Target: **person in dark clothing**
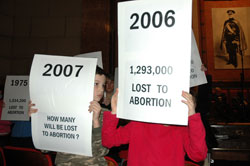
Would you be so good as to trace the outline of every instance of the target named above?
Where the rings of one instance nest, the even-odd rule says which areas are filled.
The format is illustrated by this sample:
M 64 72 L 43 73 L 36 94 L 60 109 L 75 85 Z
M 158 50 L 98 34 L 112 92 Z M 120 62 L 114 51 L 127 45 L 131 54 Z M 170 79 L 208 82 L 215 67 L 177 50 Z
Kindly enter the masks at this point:
M 233 10 L 228 10 L 227 13 L 229 17 L 229 19 L 224 22 L 223 31 L 222 35 L 221 44 L 220 48 L 222 49 L 224 47 L 229 55 L 229 58 L 227 64 L 229 64 L 227 65 L 232 64 L 236 69 L 238 65 L 237 58 L 237 53 L 243 56 L 243 51 L 247 49 L 247 46 L 244 33 L 239 21 L 234 18 L 235 11 Z

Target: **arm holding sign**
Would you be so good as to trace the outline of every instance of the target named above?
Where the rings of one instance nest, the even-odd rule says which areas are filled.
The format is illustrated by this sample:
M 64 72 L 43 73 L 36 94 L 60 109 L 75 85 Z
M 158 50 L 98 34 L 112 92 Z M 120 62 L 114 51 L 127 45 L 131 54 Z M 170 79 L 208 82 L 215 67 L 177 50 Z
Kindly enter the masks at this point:
M 39 110 L 34 108 L 32 108 L 36 105 L 33 103 L 31 102 L 33 101 L 29 101 L 28 109 L 29 107 L 28 112 L 28 114 L 30 117 L 32 113 L 35 113 Z
M 118 146 L 122 144 L 126 144 L 129 143 L 130 128 L 131 124 L 132 123 L 129 123 L 126 125 L 122 127 L 116 128 L 119 121 L 118 117 L 117 119 L 116 117 L 117 107 L 118 93 L 118 89 L 116 89 L 116 91 L 112 97 L 111 101 L 111 105 L 112 109 L 111 113 L 108 111 L 104 112 L 103 122 L 102 139 L 103 146 L 110 148 L 114 146 Z
M 188 93 L 183 91 L 182 96 L 187 100 L 182 100 L 182 102 L 186 104 L 188 107 L 189 112 L 188 113 L 189 117 L 188 122 L 188 127 L 186 128 L 187 132 L 184 133 L 184 144 L 185 150 L 190 158 L 193 160 L 198 162 L 204 160 L 206 157 L 207 153 L 207 149 L 205 137 L 205 130 L 203 124 L 201 120 L 200 113 L 196 113 L 195 111 L 196 105 L 195 97 Z
M 89 112 L 93 112 L 93 126 L 94 128 L 98 128 L 101 127 L 101 122 L 99 121 L 103 118 L 100 117 L 101 113 L 101 107 L 100 102 L 103 97 L 104 91 L 105 86 L 106 78 L 104 71 L 101 68 L 97 67 L 96 72 L 94 86 L 94 99 L 91 103 L 90 101 L 89 111 L 88 109 Z
M 182 100 L 182 102 L 186 104 L 188 107 L 188 116 L 191 116 L 195 114 L 195 106 L 196 108 L 195 98 L 190 94 L 184 91 L 182 91 L 182 96 L 187 100 Z
M 99 103 L 99 102 L 96 101 L 92 101 L 91 103 L 90 101 L 89 112 L 93 112 L 93 127 L 96 128 L 101 127 L 100 121 L 101 107 Z
M 183 154 L 187 153 L 192 160 L 196 161 L 200 161 L 205 159 L 207 153 L 207 149 L 205 139 L 205 132 L 199 113 L 195 113 L 195 108 L 196 104 L 193 96 L 188 93 L 183 91 L 182 95 L 185 99 L 181 101 L 188 106 L 189 113 L 189 122 L 188 126 L 180 126 L 170 125 L 166 126 L 161 124 L 132 121 L 127 125 L 122 127 L 116 128 L 118 121 L 116 117 L 118 93 L 118 89 L 113 96 L 111 101 L 112 107 L 112 112 L 104 112 L 103 128 L 102 133 L 102 139 L 103 145 L 110 148 L 111 147 L 129 143 L 128 165 L 149 165 L 149 163 L 155 163 L 151 165 L 184 165 L 184 156 Z M 178 164 L 175 162 L 178 161 Z

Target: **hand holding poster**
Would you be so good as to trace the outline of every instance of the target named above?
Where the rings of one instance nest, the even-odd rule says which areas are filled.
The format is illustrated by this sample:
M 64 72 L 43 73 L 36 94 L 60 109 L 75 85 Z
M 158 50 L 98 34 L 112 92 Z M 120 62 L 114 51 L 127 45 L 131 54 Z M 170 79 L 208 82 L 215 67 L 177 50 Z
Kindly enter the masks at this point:
M 188 107 L 180 101 L 183 99 L 181 95 L 183 90 L 189 91 L 190 74 L 191 32 L 191 14 L 192 0 L 173 1 L 169 0 L 147 0 L 145 1 L 136 1 L 122 2 L 118 4 L 118 15 L 119 71 L 119 87 L 118 108 L 117 117 L 122 118 L 140 121 L 159 123 L 187 125 L 188 115 Z
M 32 136 L 35 148 L 55 151 L 72 153 L 92 156 L 91 145 L 92 115 L 88 111 L 89 104 L 93 99 L 94 78 L 97 59 L 95 58 L 82 58 L 57 56 L 39 55 L 35 55 L 33 61 L 30 76 L 30 96 L 32 101 L 35 105 L 39 112 L 32 114 Z
M 28 103 L 30 99 L 29 94 L 29 76 L 7 76 L 6 78 L 4 94 L 4 99 L 5 107 L 3 108 L 1 120 L 10 120 L 27 121 L 29 120 L 28 111 Z

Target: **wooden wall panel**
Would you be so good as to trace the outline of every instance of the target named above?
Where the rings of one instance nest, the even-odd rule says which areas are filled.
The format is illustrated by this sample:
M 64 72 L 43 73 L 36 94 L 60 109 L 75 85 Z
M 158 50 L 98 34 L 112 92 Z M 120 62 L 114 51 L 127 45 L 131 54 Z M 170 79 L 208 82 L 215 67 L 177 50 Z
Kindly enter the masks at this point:
M 84 53 L 98 51 L 102 51 L 102 56 L 104 69 L 107 73 L 108 72 L 112 71 L 113 61 L 112 55 L 110 52 L 111 48 L 110 46 L 111 42 L 110 37 L 111 28 L 110 23 L 110 0 L 83 0 L 82 5 L 83 5 L 82 12 L 82 34 L 81 49 L 81 53 Z
M 114 68 L 118 66 L 118 48 L 117 25 L 117 3 L 124 1 L 125 0 L 83 0 L 83 7 L 82 12 L 83 10 L 82 23 L 82 37 L 81 52 L 83 53 L 97 51 L 102 51 L 103 57 L 104 69 L 109 72 L 114 73 Z M 200 9 L 199 0 L 194 0 L 193 5 L 193 28 L 199 48 L 200 44 L 200 18 L 199 13 Z

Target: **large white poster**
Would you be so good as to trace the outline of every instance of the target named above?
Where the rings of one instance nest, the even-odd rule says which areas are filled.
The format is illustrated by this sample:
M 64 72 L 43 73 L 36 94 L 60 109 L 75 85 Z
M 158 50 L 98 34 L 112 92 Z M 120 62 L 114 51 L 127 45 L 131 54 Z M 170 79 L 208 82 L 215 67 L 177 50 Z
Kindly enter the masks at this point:
M 122 118 L 140 121 L 159 123 L 187 125 L 188 115 L 188 107 L 180 101 L 183 100 L 182 94 L 182 90 L 189 92 L 191 51 L 191 28 L 192 0 L 181 0 L 177 1 L 167 0 L 144 0 L 142 1 L 136 1 L 122 2 L 118 4 L 118 39 L 119 47 L 118 51 L 119 59 L 119 93 L 118 110 L 117 117 Z
M 202 63 L 200 57 L 199 51 L 197 45 L 193 31 L 192 32 L 192 36 L 191 55 L 191 61 L 190 78 L 190 87 L 199 86 L 197 85 L 206 84 L 207 82 L 207 78 L 206 80 L 205 72 L 201 70 L 201 67 Z
M 4 99 L 5 107 L 3 108 L 1 120 L 10 120 L 27 121 L 29 120 L 28 111 L 28 103 L 30 99 L 29 94 L 29 76 L 10 76 L 10 75 L 6 77 L 5 87 L 4 94 Z
M 97 60 L 96 58 L 85 58 L 57 56 L 41 55 L 35 55 L 33 61 L 30 76 L 30 95 L 32 102 L 36 104 L 38 111 L 37 113 L 32 114 L 32 136 L 35 147 L 41 149 L 63 152 L 92 156 L 91 144 L 92 122 L 92 113 L 88 112 L 89 103 L 93 100 L 94 79 Z

